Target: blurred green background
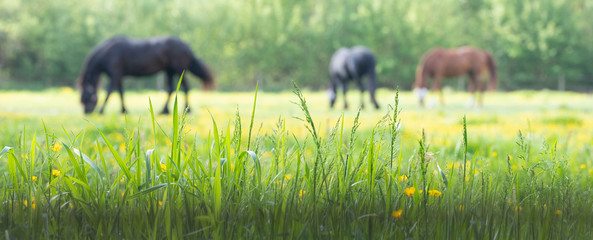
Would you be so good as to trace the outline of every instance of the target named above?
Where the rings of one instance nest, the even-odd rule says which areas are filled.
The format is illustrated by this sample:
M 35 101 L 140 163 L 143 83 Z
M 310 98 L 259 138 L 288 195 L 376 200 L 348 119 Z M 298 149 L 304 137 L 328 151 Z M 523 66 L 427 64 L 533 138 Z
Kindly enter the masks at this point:
M 324 89 L 328 85 L 327 66 L 332 53 L 341 46 L 366 45 L 376 53 L 378 60 L 379 86 L 392 89 L 398 85 L 403 89 L 410 89 L 416 66 L 424 52 L 435 46 L 452 47 L 471 45 L 483 48 L 493 53 L 497 61 L 501 90 L 532 89 L 552 89 L 586 91 L 593 90 L 593 46 L 591 42 L 593 35 L 593 0 L 366 0 L 240 0 L 165 0 L 88 0 L 82 1 L 60 0 L 1 0 L 0 5 L 0 89 L 43 89 L 48 87 L 73 86 L 86 56 L 95 45 L 115 35 L 139 38 L 164 35 L 177 36 L 189 43 L 198 57 L 204 59 L 216 73 L 220 91 L 252 90 L 258 80 L 262 89 L 270 91 L 290 89 L 292 79 L 300 86 L 314 90 Z M 126 81 L 126 89 L 160 88 L 159 76 L 152 77 L 149 81 Z M 448 81 L 449 86 L 458 88 L 464 80 Z M 194 88 L 199 83 L 192 81 Z

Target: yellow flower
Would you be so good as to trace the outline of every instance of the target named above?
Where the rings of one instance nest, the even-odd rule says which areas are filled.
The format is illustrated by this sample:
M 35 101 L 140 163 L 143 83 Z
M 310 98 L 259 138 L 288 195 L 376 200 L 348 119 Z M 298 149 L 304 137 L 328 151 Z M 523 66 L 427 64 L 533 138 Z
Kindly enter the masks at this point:
M 32 181 L 35 182 L 37 181 L 37 177 L 36 176 L 32 176 Z
M 167 166 L 165 164 L 161 163 L 160 165 L 161 169 L 161 171 L 166 171 L 167 170 Z
M 35 210 L 36 206 L 35 202 L 33 202 L 31 206 L 32 209 Z
M 23 204 L 25 205 L 23 206 L 28 206 L 28 201 L 26 200 L 24 200 Z
M 468 177 L 466 177 L 465 180 L 467 182 L 469 182 L 470 178 Z
M 397 219 L 398 218 L 400 218 L 403 212 L 403 210 L 401 209 L 397 210 L 396 210 L 392 212 L 392 216 Z
M 585 164 L 581 164 L 579 167 L 579 168 L 584 169 L 586 168 L 586 165 Z
M 307 192 L 304 190 L 300 190 L 299 193 L 299 197 L 301 197 Z
M 442 193 L 440 191 L 436 190 L 429 190 L 428 192 L 430 196 L 432 196 L 439 197 Z
M 406 188 L 404 191 L 404 195 L 405 193 L 408 197 L 409 196 L 413 195 L 415 191 L 415 187 L 409 187 L 411 188 Z
M 498 153 L 496 152 L 492 152 L 492 156 L 495 157 L 499 156 L 498 155 Z
M 286 174 L 284 177 L 285 180 L 288 180 L 292 177 L 291 174 Z
M 460 210 L 458 211 L 463 211 L 464 210 L 464 206 L 463 205 L 459 205 L 458 209 Z
M 163 202 L 162 204 L 162 201 L 158 201 L 158 205 L 161 206 L 162 206 Z
M 405 175 L 401 175 L 399 178 L 399 180 L 400 182 L 405 181 L 409 180 L 407 179 L 409 178 Z
M 120 181 L 122 183 L 125 181 L 124 178 L 121 178 Z
M 51 150 L 55 152 L 60 151 L 62 148 L 62 144 L 58 143 L 56 143 L 51 146 L 50 147 Z
M 52 175 L 56 177 L 58 177 L 60 175 L 60 171 L 55 169 L 52 170 Z
M 562 211 L 561 210 L 557 210 L 556 209 L 555 214 L 559 216 L 562 215 Z

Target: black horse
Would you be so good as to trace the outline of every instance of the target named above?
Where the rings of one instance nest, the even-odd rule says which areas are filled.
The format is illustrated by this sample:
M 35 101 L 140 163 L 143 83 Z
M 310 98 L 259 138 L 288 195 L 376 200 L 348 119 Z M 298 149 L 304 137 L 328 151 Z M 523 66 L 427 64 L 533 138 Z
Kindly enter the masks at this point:
M 362 83 L 362 78 L 366 75 L 368 75 L 368 88 L 371 100 L 375 107 L 379 110 L 379 106 L 375 98 L 376 78 L 375 68 L 376 64 L 376 60 L 372 52 L 368 48 L 361 46 L 356 46 L 350 49 L 346 48 L 341 48 L 332 56 L 329 68 L 329 72 L 331 83 L 330 89 L 328 90 L 330 99 L 330 108 L 333 108 L 337 95 L 337 87 L 341 86 L 343 91 L 344 99 L 344 108 L 346 109 L 348 106 L 346 99 L 347 85 L 348 81 L 354 79 L 358 85 L 361 92 L 361 107 L 365 107 L 362 99 L 362 95 L 365 89 Z
M 79 79 L 81 90 L 81 101 L 84 106 L 84 112 L 88 114 L 94 110 L 97 104 L 97 90 L 101 73 L 107 74 L 111 80 L 108 86 L 106 99 L 99 113 L 103 113 L 106 104 L 112 91 L 118 89 L 121 97 L 122 113 L 125 113 L 122 80 L 124 76 L 142 76 L 153 75 L 164 69 L 166 74 L 168 95 L 162 114 L 169 114 L 168 104 L 173 88 L 173 77 L 178 76 L 187 69 L 202 80 L 204 90 L 212 90 L 216 86 L 213 75 L 207 66 L 199 59 L 195 57 L 189 46 L 178 38 L 166 37 L 156 37 L 145 40 L 131 39 L 123 37 L 114 37 L 95 47 L 87 58 Z M 186 107 L 189 111 L 188 86 L 185 79 L 181 79 L 181 84 L 185 93 L 186 101 Z

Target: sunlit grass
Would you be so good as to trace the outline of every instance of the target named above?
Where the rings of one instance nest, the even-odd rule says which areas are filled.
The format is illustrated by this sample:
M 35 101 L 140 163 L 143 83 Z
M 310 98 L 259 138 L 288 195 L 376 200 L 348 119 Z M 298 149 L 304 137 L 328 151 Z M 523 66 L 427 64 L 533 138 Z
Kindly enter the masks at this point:
M 0 92 L 0 120 L 2 124 L 0 147 L 7 146 L 0 153 L 1 184 L 0 226 L 9 238 L 125 238 L 129 239 L 228 238 L 437 238 L 582 238 L 593 234 L 588 224 L 593 218 L 591 194 L 593 167 L 591 155 L 593 142 L 590 96 L 555 92 L 497 93 L 486 96 L 486 107 L 479 109 L 465 109 L 465 93 L 455 93 L 447 98 L 447 106 L 430 109 L 419 109 L 412 93 L 379 91 L 378 98 L 383 110 L 359 109 L 329 111 L 326 96 L 317 92 L 269 93 L 258 91 L 256 100 L 253 93 L 213 93 L 191 92 L 191 116 L 175 110 L 172 116 L 153 115 L 162 107 L 163 92 L 130 93 L 125 96 L 129 115 L 118 115 L 119 99 L 113 98 L 104 115 L 82 115 L 76 92 L 63 89 L 44 92 Z M 350 93 L 350 106 L 359 101 L 358 94 Z

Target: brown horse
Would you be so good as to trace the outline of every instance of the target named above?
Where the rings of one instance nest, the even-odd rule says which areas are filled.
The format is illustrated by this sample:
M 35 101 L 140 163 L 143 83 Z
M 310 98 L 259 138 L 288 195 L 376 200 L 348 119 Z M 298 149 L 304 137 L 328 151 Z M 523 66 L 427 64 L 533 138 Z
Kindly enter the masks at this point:
M 467 46 L 454 49 L 435 48 L 426 53 L 417 68 L 414 90 L 418 96 L 420 105 L 424 107 L 424 98 L 428 92 L 427 86 L 429 77 L 434 79 L 431 90 L 440 92 L 440 98 L 441 104 L 444 104 L 441 81 L 444 78 L 458 77 L 467 74 L 468 76 L 468 89 L 472 96 L 471 100 L 473 105 L 473 96 L 476 90 L 482 92 L 478 98 L 478 105 L 482 106 L 484 88 L 482 80 L 482 76 L 487 70 L 489 73 L 489 81 L 488 90 L 493 91 L 497 89 L 496 68 L 494 60 L 491 54 L 484 50 L 472 47 Z

